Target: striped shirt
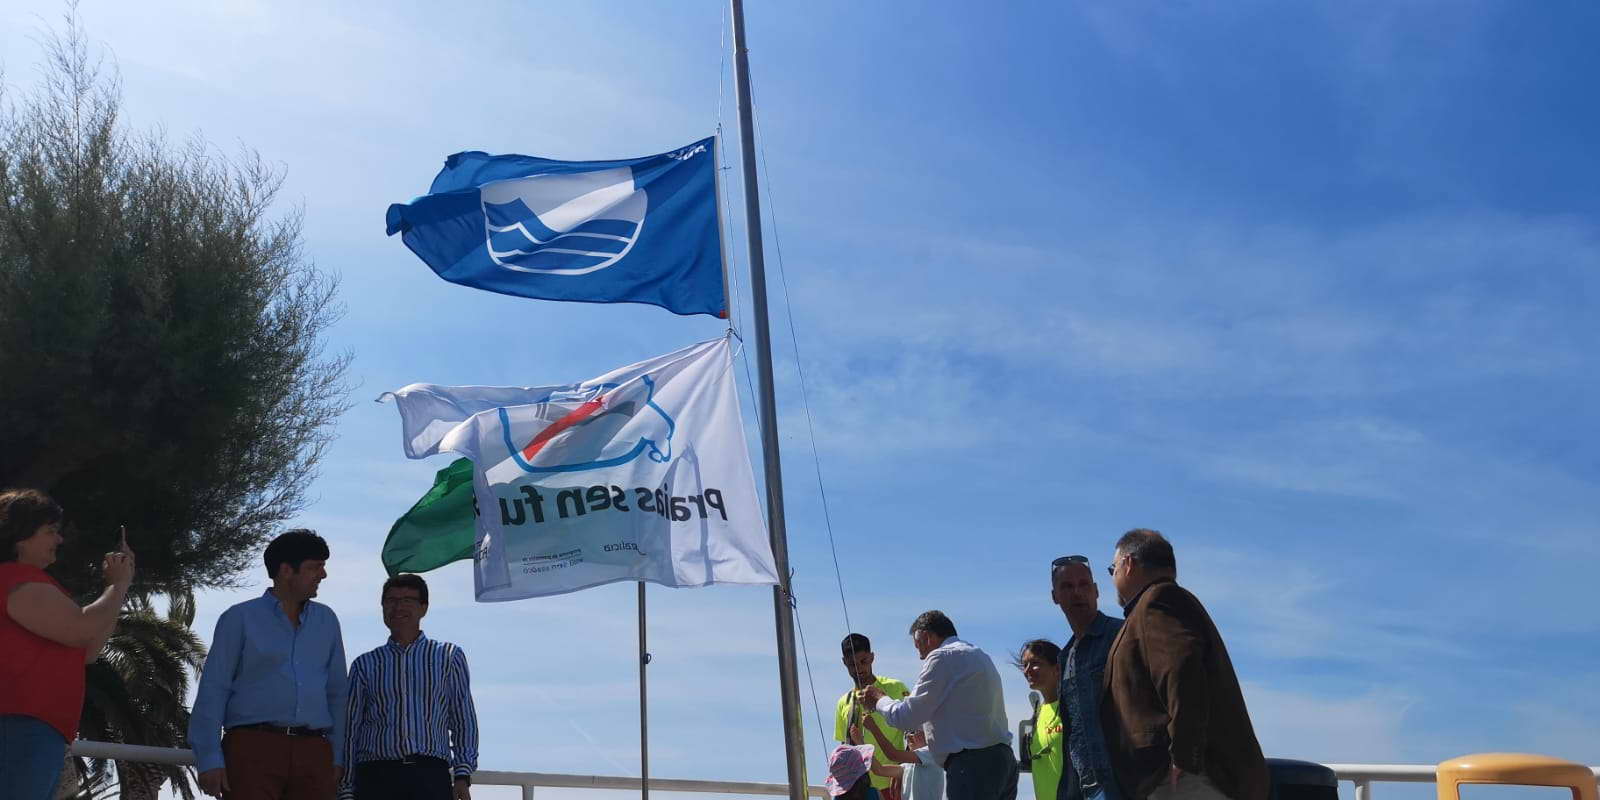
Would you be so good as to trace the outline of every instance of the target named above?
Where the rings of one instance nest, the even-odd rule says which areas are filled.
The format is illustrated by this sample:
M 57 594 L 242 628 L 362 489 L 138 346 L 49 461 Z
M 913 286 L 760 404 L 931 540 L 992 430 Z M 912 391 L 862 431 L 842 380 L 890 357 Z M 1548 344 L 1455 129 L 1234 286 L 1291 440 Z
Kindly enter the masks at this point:
M 410 646 L 402 646 L 393 641 L 357 657 L 350 668 L 344 764 L 348 765 L 340 794 L 348 797 L 353 790 L 354 765 L 364 761 L 397 760 L 416 755 L 429 756 L 447 761 L 455 777 L 469 776 L 477 769 L 478 731 L 466 657 L 459 646 L 420 635 Z

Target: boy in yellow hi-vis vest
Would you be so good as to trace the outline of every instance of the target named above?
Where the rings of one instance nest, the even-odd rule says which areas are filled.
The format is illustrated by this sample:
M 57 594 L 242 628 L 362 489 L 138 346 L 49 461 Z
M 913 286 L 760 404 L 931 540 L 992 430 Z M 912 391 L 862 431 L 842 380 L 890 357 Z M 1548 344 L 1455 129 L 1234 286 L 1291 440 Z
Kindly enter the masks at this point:
M 869 715 L 876 723 L 877 733 L 862 724 L 863 709 L 855 700 L 855 689 L 876 685 L 888 696 L 894 699 L 900 699 L 909 693 L 908 687 L 898 680 L 876 676 L 872 669 L 874 658 L 869 638 L 853 632 L 841 641 L 843 662 L 854 686 L 839 699 L 836 710 L 835 736 L 838 741 L 849 745 L 870 744 L 875 746 L 875 761 L 882 766 L 894 764 L 887 752 L 892 749 L 896 750 L 905 748 L 904 733 L 888 724 L 878 712 L 872 710 Z M 876 788 L 884 800 L 900 800 L 900 780 L 874 773 L 870 776 L 872 788 Z M 880 740 L 879 733 L 887 737 Z

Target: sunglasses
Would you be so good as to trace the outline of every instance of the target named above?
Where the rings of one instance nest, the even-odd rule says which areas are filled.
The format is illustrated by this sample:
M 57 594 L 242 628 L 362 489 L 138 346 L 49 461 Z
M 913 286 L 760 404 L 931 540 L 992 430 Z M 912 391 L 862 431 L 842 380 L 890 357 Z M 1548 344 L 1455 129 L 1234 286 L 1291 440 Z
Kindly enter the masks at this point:
M 1071 564 L 1082 564 L 1088 566 L 1089 560 L 1086 556 L 1080 555 L 1068 555 L 1054 559 L 1051 563 L 1052 568 L 1059 568 Z

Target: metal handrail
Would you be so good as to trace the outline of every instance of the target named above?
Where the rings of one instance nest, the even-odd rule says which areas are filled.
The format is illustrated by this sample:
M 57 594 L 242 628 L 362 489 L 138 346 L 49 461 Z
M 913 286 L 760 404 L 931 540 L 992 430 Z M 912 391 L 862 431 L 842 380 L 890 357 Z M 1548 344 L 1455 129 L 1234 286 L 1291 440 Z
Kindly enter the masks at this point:
M 641 779 L 636 777 L 480 770 L 473 775 L 474 785 L 510 786 L 521 787 L 523 800 L 533 800 L 536 787 L 626 790 L 641 789 Z M 1436 764 L 1372 764 L 1350 763 L 1325 765 L 1335 772 L 1339 780 L 1351 782 L 1355 785 L 1355 800 L 1371 800 L 1371 784 L 1378 782 L 1411 782 L 1430 783 L 1436 781 Z M 78 740 L 72 744 L 71 754 L 82 757 L 192 766 L 195 760 L 191 750 Z M 650 787 L 658 791 L 734 794 L 764 796 L 788 795 L 788 784 L 776 783 L 651 778 Z M 809 786 L 807 795 L 828 800 L 827 790 L 820 786 Z M 1600 784 L 1600 766 L 1592 766 L 1592 770 Z
M 1330 763 L 1327 767 L 1343 781 L 1355 782 L 1355 800 L 1373 800 L 1373 782 L 1389 782 L 1393 784 L 1429 784 L 1438 778 L 1438 767 L 1429 763 Z M 1590 766 L 1589 771 L 1595 774 L 1595 784 L 1600 784 L 1600 766 Z
M 1371 800 L 1371 782 L 1417 782 L 1430 783 L 1436 780 L 1436 765 L 1428 764 L 1327 764 L 1336 774 L 1339 780 L 1353 782 L 1355 791 L 1354 800 Z
M 1436 765 L 1430 764 L 1329 764 L 1325 765 L 1334 771 L 1340 780 L 1355 783 L 1355 800 L 1371 800 L 1371 782 L 1412 782 L 1431 783 L 1436 781 L 1437 774 Z M 1600 765 L 1590 767 L 1600 786 Z
M 1335 771 L 1341 781 L 1426 782 L 1434 782 L 1436 775 L 1436 764 L 1356 764 L 1326 764 L 1327 767 Z
M 640 790 L 642 780 L 638 777 L 479 770 L 473 774 L 473 785 L 521 787 L 523 800 L 533 800 L 536 787 L 628 790 Z M 71 754 L 80 757 L 188 766 L 194 766 L 193 750 L 79 740 L 75 740 L 70 749 Z M 765 796 L 786 796 L 790 791 L 787 783 L 775 783 L 651 778 L 650 787 L 655 791 L 713 793 Z M 807 795 L 825 800 L 829 797 L 826 787 L 809 785 Z
M 630 777 L 480 770 L 473 775 L 474 785 L 522 786 L 525 800 L 532 799 L 534 787 L 610 789 L 639 791 L 641 787 L 640 777 Z M 722 781 L 679 779 L 664 779 L 651 777 L 650 784 L 651 791 L 717 793 L 728 794 L 788 796 L 789 784 L 777 783 Z M 809 785 L 807 795 L 825 800 L 829 797 L 826 787 Z

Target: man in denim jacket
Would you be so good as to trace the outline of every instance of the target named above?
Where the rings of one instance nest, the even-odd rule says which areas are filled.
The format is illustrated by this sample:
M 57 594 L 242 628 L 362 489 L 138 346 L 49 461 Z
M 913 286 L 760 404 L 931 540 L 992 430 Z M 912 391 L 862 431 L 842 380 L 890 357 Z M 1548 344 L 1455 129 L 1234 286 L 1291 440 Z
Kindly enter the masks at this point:
M 1064 556 L 1051 563 L 1051 599 L 1063 612 L 1073 633 L 1061 656 L 1062 676 L 1059 693 L 1061 713 L 1067 722 L 1067 763 L 1057 791 L 1057 800 L 1120 800 L 1099 718 L 1103 677 L 1110 647 L 1124 621 L 1098 611 L 1099 591 L 1085 556 Z

